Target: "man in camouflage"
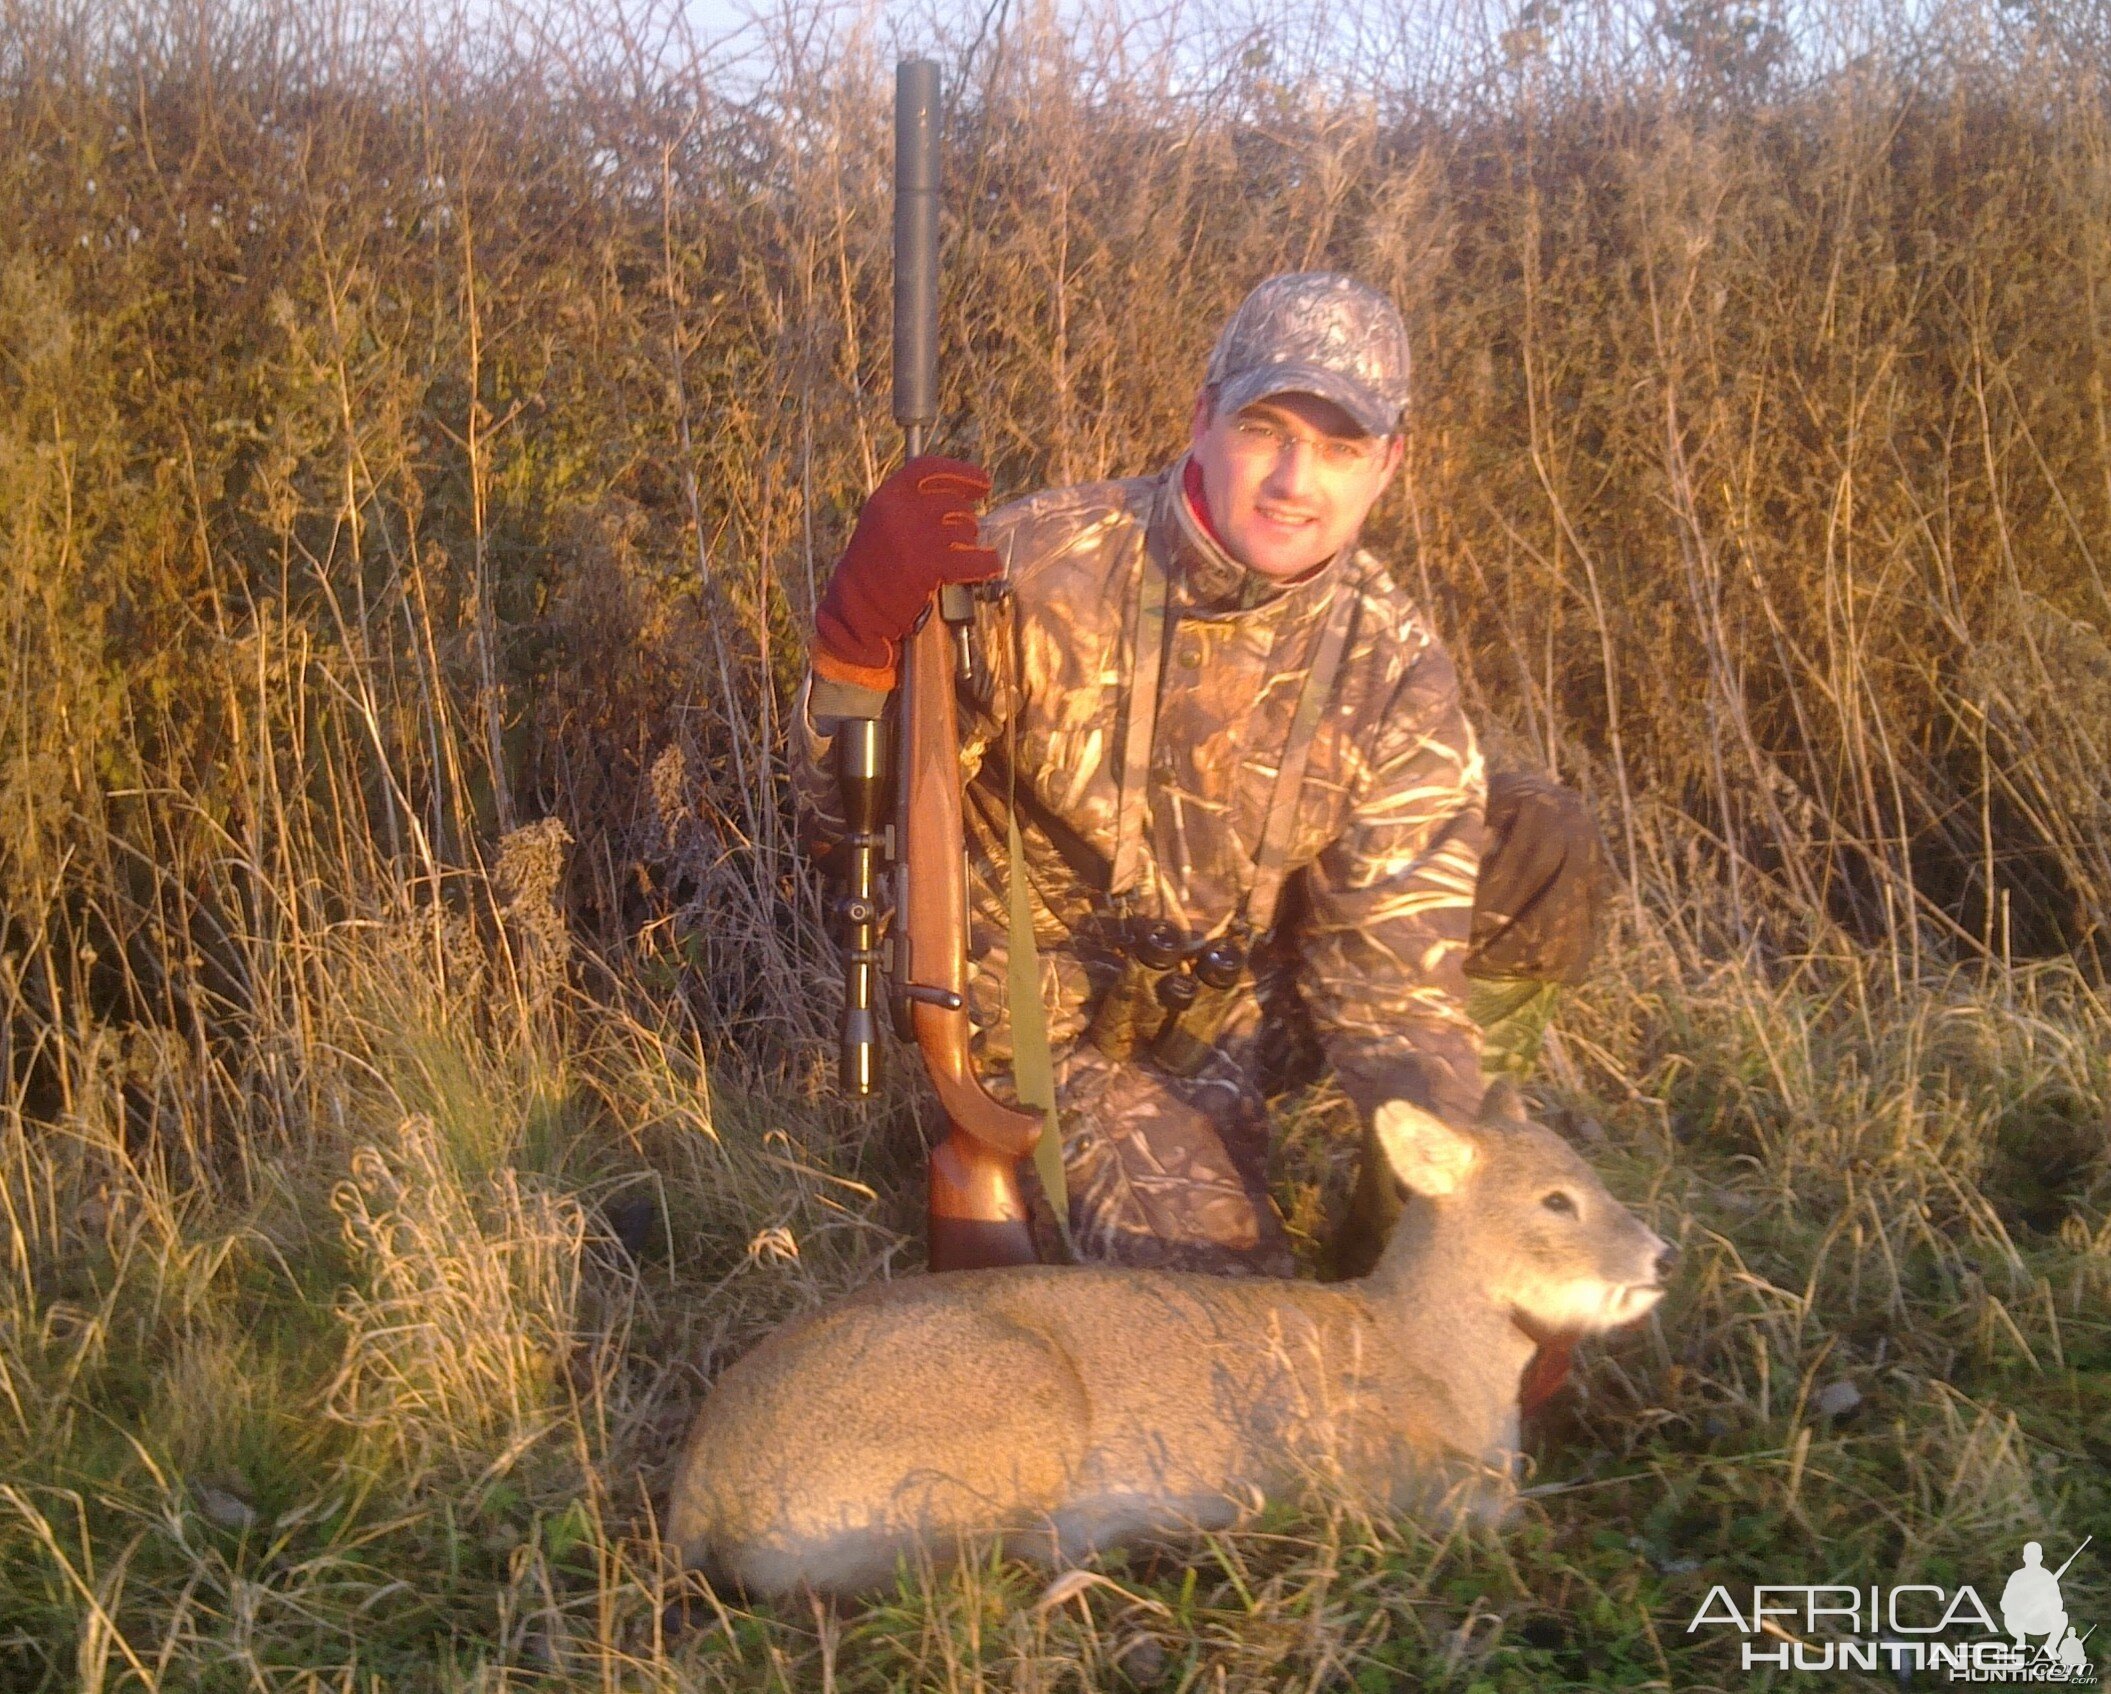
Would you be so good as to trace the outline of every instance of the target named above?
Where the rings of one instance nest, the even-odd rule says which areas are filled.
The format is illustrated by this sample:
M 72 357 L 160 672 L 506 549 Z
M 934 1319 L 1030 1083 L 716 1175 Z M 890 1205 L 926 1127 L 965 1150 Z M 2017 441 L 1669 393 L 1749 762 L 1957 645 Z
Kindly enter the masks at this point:
M 1345 276 L 1307 272 L 1264 281 L 1226 324 L 1211 358 L 1185 454 L 1161 474 L 1043 492 L 973 517 L 988 479 L 960 461 L 914 459 L 874 492 L 819 611 L 798 792 L 819 842 L 841 834 L 827 752 L 837 717 L 877 715 L 903 637 L 938 582 L 1002 577 L 1006 592 L 981 604 L 972 632 L 982 684 L 961 696 L 971 912 L 969 1005 L 983 1074 L 1000 1089 L 1008 1072 L 1008 822 L 1017 816 L 1048 1019 L 1074 1242 L 1087 1259 L 1288 1275 L 1290 1248 L 1266 1189 L 1267 1094 L 1307 1078 L 1322 1057 L 1366 1122 L 1380 1101 L 1402 1097 L 1461 1124 L 1477 1116 L 1483 1087 L 1483 1008 L 1526 1058 L 1551 983 L 1579 975 L 1594 945 L 1603 851 L 1578 798 L 1543 778 L 1489 779 L 1448 658 L 1420 610 L 1356 540 L 1369 509 L 1399 468 L 1408 372 L 1408 338 L 1391 304 Z M 1251 962 L 1216 1000 L 1222 1021 L 1176 1075 L 1116 1028 L 1139 924 L 1169 921 L 1189 953 L 1223 940 Z M 1344 1272 L 1368 1264 L 1399 1202 L 1367 1140 L 1364 1175 L 1335 1259 Z

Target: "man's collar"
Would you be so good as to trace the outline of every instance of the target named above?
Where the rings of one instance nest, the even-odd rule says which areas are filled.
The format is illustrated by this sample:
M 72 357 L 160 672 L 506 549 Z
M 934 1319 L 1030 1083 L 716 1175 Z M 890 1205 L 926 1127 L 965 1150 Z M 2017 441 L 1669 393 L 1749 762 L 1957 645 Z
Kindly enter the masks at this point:
M 1165 550 L 1168 578 L 1180 603 L 1187 609 L 1217 615 L 1254 610 L 1284 596 L 1330 580 L 1343 557 L 1354 551 L 1353 541 L 1339 554 L 1295 582 L 1283 582 L 1262 575 L 1234 559 L 1219 541 L 1200 495 L 1200 471 L 1190 456 L 1184 453 L 1163 475 L 1158 502 L 1158 525 Z

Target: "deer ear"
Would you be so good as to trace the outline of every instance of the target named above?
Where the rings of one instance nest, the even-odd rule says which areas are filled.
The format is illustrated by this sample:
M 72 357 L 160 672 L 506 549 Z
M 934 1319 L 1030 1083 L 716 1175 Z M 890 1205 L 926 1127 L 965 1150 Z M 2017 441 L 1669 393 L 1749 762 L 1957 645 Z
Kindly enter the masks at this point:
M 1427 1111 L 1403 1099 L 1382 1103 L 1375 1112 L 1372 1125 L 1396 1177 L 1411 1190 L 1429 1197 L 1451 1194 L 1460 1186 L 1476 1160 L 1477 1150 L 1471 1139 Z
M 1489 1083 L 1484 1093 L 1480 1114 L 1481 1122 L 1515 1127 L 1527 1124 L 1529 1116 L 1524 1099 L 1514 1081 L 1507 1077 L 1498 1077 Z

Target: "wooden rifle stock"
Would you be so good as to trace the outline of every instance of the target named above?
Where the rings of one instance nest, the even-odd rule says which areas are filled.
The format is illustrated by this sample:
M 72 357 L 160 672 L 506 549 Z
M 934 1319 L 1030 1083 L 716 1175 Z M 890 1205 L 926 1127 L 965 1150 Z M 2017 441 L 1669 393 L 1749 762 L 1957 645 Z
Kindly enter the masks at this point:
M 896 967 L 923 1062 L 949 1122 L 949 1136 L 930 1155 L 928 1203 L 929 1262 L 933 1271 L 1035 1261 L 1036 1255 L 1018 1175 L 1018 1160 L 1032 1149 L 1043 1128 L 1042 1113 L 1005 1103 L 990 1093 L 972 1068 L 965 997 L 967 978 L 967 897 L 954 660 L 948 627 L 935 608 L 903 646 L 900 704 L 898 840 L 901 846 L 902 880 L 896 930 Z
M 901 821 L 897 831 L 903 844 L 904 881 L 897 961 L 910 1003 L 915 1038 L 940 1101 L 952 1122 L 992 1150 L 1015 1159 L 1031 1151 L 1042 1130 L 1041 1112 L 1003 1103 L 987 1091 L 973 1070 L 969 1056 L 969 1021 L 964 1002 L 967 979 L 967 905 L 959 747 L 951 646 L 944 623 L 934 612 L 904 645 L 901 705 Z

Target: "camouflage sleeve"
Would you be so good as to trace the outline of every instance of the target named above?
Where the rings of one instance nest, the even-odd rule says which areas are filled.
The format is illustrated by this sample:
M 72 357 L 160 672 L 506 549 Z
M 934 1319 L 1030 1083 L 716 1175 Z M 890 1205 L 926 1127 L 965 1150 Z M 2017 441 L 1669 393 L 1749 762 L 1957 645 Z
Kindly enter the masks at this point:
M 846 831 L 831 760 L 837 721 L 843 717 L 880 716 L 888 709 L 887 693 L 821 677 L 810 670 L 801 688 L 791 720 L 788 752 L 800 840 L 810 854 L 822 859 Z M 1001 610 L 978 603 L 972 638 L 979 656 L 984 688 L 974 697 L 961 688 L 957 702 L 962 739 L 962 780 L 969 780 L 980 766 L 983 752 L 1001 728 L 1016 698 L 1009 645 L 1002 637 L 1007 625 Z
M 1385 1099 L 1405 1098 L 1457 1123 L 1477 1116 L 1483 1086 L 1479 1032 L 1465 1010 L 1465 962 L 1483 832 L 1486 786 L 1482 755 L 1461 707 L 1456 674 L 1448 656 L 1431 644 L 1405 675 L 1380 730 L 1367 780 L 1344 827 L 1313 864 L 1308 879 L 1310 906 L 1298 946 L 1300 985 L 1342 1087 L 1366 1117 Z
M 810 855 L 821 858 L 847 833 L 832 767 L 832 751 L 837 720 L 845 716 L 878 715 L 888 698 L 878 691 L 851 687 L 819 677 L 810 670 L 798 694 L 790 721 L 788 754 L 800 841 Z

